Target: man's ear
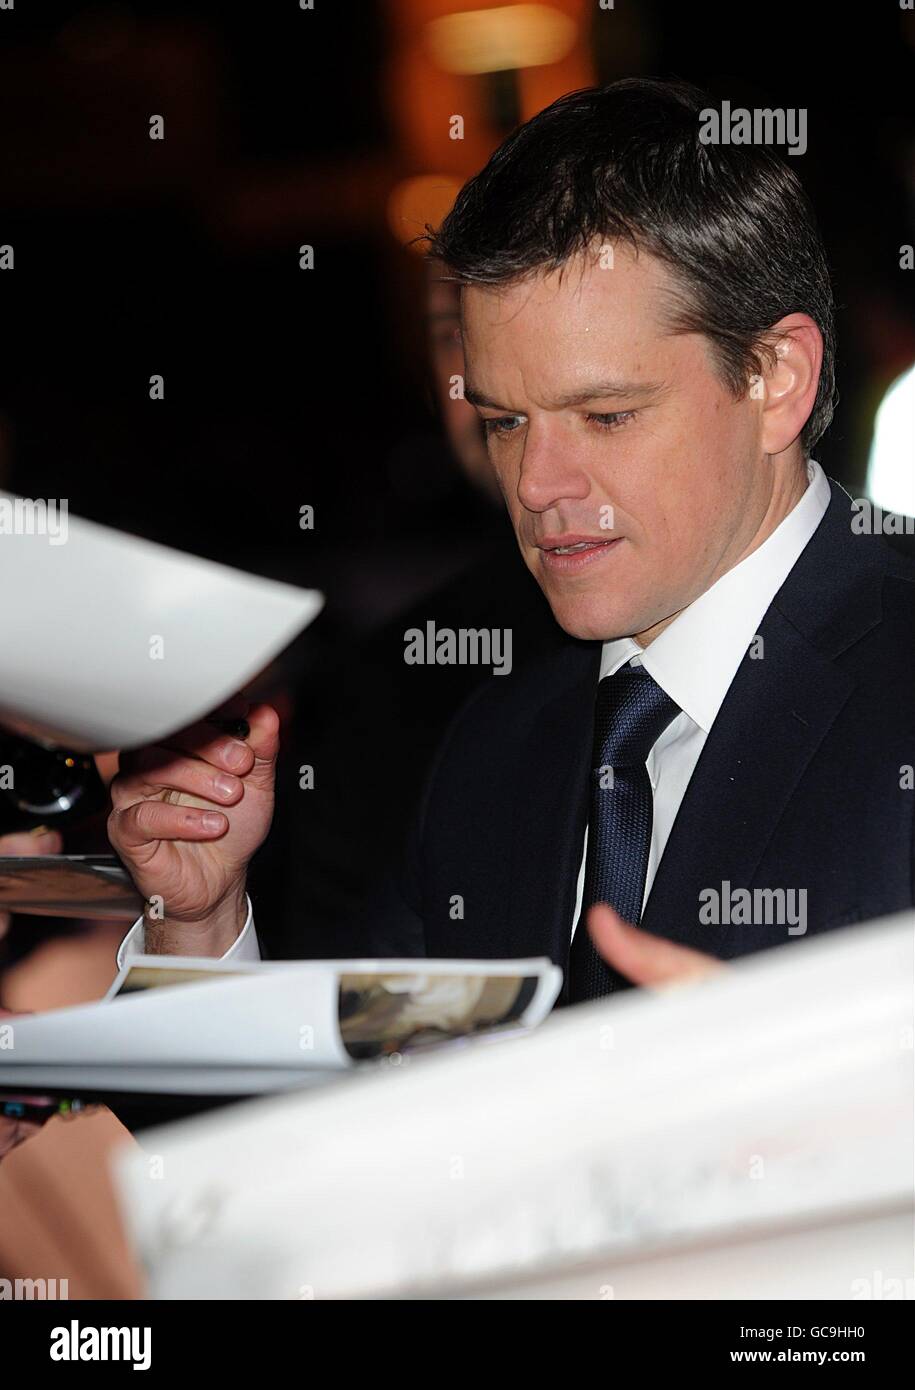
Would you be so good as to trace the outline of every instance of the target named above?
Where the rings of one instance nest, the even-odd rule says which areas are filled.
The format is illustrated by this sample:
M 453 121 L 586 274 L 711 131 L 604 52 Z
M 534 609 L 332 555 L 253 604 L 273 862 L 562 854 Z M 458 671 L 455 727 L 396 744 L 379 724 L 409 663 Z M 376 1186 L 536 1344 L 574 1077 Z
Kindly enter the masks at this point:
M 759 389 L 762 405 L 760 444 L 764 452 L 770 455 L 779 454 L 791 446 L 800 435 L 813 409 L 817 392 L 823 356 L 823 341 L 819 328 L 809 314 L 795 313 L 782 318 L 765 336 L 772 352 L 763 353 L 763 372 Z

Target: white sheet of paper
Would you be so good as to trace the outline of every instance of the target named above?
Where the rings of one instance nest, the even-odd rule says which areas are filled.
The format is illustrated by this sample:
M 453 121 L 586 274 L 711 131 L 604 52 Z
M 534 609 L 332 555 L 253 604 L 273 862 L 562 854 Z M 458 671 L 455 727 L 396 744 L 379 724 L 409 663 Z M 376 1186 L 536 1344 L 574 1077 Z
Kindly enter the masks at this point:
M 258 577 L 68 515 L 61 515 L 57 541 L 50 533 L 16 531 L 16 497 L 0 491 L 0 653 L 0 722 L 83 753 L 136 747 L 163 737 L 207 714 L 243 687 L 311 622 L 324 604 L 321 593 Z
M 0 1052 L 0 1083 L 9 1086 L 18 1066 L 59 1065 L 65 1061 L 78 1091 L 80 1067 L 108 1065 L 128 1070 L 133 1066 L 246 1066 L 263 1067 L 348 1066 L 349 1058 L 339 1039 L 337 982 L 334 972 L 315 967 L 312 963 L 280 962 L 237 964 L 181 958 L 181 968 L 193 969 L 202 964 L 215 974 L 231 976 L 131 994 L 124 997 L 0 1021 L 14 1030 L 12 1045 Z M 162 957 L 148 958 L 161 968 Z

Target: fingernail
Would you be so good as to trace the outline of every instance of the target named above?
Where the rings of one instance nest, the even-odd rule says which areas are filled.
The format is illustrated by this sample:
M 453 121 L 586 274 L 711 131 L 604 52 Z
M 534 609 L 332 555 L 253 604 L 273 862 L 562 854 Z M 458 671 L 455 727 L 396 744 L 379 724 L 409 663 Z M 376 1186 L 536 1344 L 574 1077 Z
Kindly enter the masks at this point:
M 50 829 L 47 825 L 41 824 L 34 827 L 27 833 L 35 837 L 52 833 Z
M 233 767 L 239 767 L 247 760 L 248 748 L 246 744 L 238 742 L 234 742 L 226 748 L 225 755 L 225 760 Z
M 223 796 L 230 796 L 235 794 L 238 784 L 238 779 L 226 774 L 216 774 L 213 779 L 215 789 Z
M 202 827 L 208 831 L 218 831 L 224 828 L 224 817 L 218 813 L 204 813 L 201 820 Z

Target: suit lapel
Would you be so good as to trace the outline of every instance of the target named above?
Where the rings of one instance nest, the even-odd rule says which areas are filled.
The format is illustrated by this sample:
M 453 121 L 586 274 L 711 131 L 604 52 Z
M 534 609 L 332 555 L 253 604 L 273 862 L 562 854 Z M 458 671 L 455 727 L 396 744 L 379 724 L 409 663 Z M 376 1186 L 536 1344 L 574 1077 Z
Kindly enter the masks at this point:
M 675 821 L 643 914 L 642 925 L 654 933 L 727 958 L 730 929 L 699 924 L 699 892 L 729 882 L 735 887 L 749 887 L 766 848 L 801 777 L 853 689 L 853 681 L 833 659 L 881 620 L 880 588 L 886 552 L 870 538 L 852 536 L 848 497 L 833 483 L 833 496 L 822 522 L 760 624 L 764 656 L 760 659 L 744 658 L 711 729 Z
M 699 925 L 700 891 L 729 882 L 736 888 L 749 886 L 766 847 L 800 779 L 853 688 L 849 678 L 825 658 L 813 652 L 780 613 L 770 611 L 760 628 L 765 654 L 763 660 L 745 657 L 709 734 L 672 829 L 643 914 L 642 925 L 655 934 L 726 957 L 731 928 Z

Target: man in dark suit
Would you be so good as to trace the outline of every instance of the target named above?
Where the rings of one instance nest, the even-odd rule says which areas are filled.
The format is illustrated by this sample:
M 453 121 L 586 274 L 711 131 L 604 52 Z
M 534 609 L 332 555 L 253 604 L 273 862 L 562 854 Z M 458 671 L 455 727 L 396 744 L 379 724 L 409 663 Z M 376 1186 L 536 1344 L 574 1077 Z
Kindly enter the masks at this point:
M 429 778 L 403 869 L 372 916 L 372 947 L 380 953 L 478 957 L 548 954 L 566 968 L 568 1001 L 604 995 L 628 980 L 647 982 L 912 905 L 915 739 L 915 570 L 810 456 L 832 416 L 834 339 L 829 273 L 811 209 L 789 164 L 765 146 L 706 143 L 708 98 L 685 85 L 633 80 L 563 98 L 513 134 L 462 192 L 431 247 L 462 286 L 467 399 L 477 407 L 522 556 L 570 641 L 522 673 L 495 670 L 454 723 Z M 147 950 L 257 954 L 243 869 L 268 827 L 277 726 L 270 710 L 254 709 L 247 741 L 218 740 L 200 728 L 127 760 L 113 787 L 112 839 L 145 894 L 164 897 L 166 921 L 146 924 Z

